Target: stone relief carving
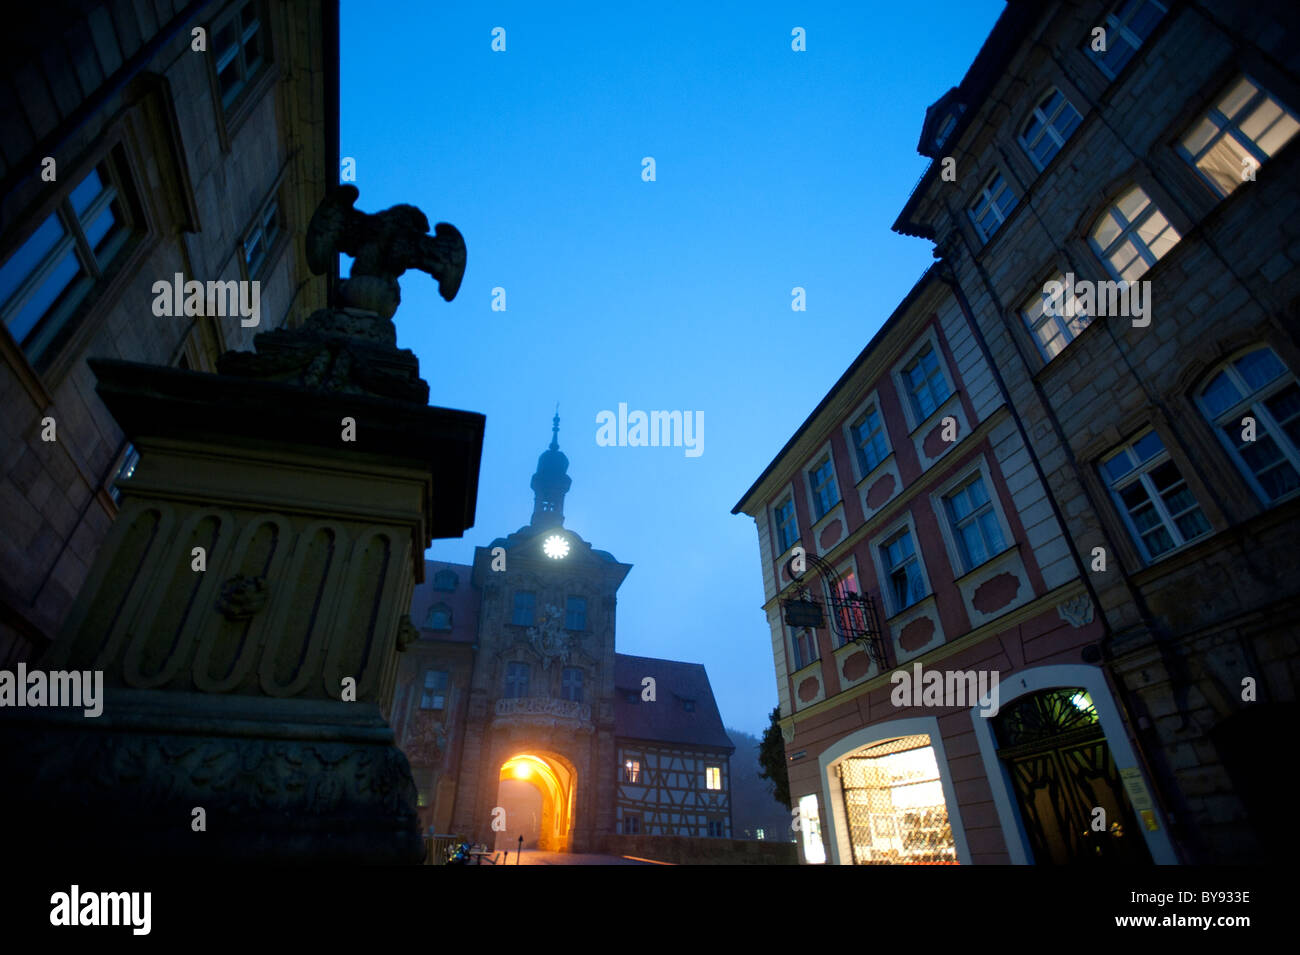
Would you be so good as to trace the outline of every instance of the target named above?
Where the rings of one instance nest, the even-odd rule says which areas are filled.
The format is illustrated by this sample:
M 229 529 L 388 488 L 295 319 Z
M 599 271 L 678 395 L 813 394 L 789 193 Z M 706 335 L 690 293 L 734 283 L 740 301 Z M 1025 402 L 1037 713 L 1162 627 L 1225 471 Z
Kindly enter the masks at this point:
M 563 628 L 563 612 L 554 605 L 547 605 L 544 610 L 541 622 L 527 629 L 526 633 L 529 644 L 540 658 L 544 669 L 548 669 L 557 660 L 561 665 L 568 663 L 572 652 L 575 648 L 573 639 Z
M 1059 616 L 1075 628 L 1080 628 L 1091 622 L 1094 617 L 1094 607 L 1087 593 L 1077 595 L 1057 606 Z
M 397 652 L 404 652 L 413 642 L 419 638 L 419 632 L 412 622 L 408 613 L 404 614 L 400 619 L 397 632 L 396 645 Z

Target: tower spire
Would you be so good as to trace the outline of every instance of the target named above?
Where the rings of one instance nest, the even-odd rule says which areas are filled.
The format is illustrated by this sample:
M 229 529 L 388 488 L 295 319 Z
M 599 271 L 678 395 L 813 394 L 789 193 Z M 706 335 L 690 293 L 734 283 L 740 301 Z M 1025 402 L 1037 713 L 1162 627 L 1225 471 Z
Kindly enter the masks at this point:
M 559 419 L 557 403 L 552 425 L 552 438 L 548 448 L 540 455 L 536 471 L 532 477 L 530 485 L 535 494 L 534 507 L 531 524 L 536 527 L 557 527 L 563 524 L 563 508 L 564 498 L 572 483 L 567 473 L 568 459 L 559 449 L 558 441 Z

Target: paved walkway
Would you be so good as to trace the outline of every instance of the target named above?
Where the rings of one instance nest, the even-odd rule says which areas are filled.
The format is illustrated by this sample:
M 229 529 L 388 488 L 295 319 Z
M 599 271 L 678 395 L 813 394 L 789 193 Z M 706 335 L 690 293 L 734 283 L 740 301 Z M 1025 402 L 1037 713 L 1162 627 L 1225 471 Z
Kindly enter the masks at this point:
M 613 855 L 564 853 L 525 849 L 518 863 L 522 865 L 650 865 L 655 863 L 634 860 L 627 858 Z M 510 852 L 508 865 L 516 865 L 516 853 Z

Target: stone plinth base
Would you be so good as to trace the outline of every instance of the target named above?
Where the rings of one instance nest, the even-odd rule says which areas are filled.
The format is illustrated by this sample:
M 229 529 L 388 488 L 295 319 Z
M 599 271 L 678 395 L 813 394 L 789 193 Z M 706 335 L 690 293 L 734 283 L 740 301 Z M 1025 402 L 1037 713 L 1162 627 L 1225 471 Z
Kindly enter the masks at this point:
M 103 716 L 86 719 L 78 709 L 0 709 L 0 773 L 7 816 L 23 844 L 14 858 L 111 864 L 150 860 L 279 863 L 419 864 L 423 855 L 411 768 L 374 704 L 275 700 L 142 691 L 107 691 Z M 197 808 L 204 810 L 206 831 L 195 831 Z

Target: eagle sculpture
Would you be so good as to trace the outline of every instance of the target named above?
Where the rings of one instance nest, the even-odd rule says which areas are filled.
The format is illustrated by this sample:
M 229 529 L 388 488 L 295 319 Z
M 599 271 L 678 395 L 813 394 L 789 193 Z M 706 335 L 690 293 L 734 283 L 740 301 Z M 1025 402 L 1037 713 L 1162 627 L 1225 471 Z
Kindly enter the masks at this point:
M 354 258 L 350 277 L 339 285 L 341 305 L 376 312 L 383 318 L 391 318 L 401 300 L 397 279 L 408 269 L 422 270 L 438 280 L 440 296 L 451 302 L 460 287 L 466 264 L 466 245 L 459 231 L 451 223 L 438 223 L 430 236 L 428 219 L 418 208 L 403 203 L 371 215 L 354 208 L 360 190 L 346 183 L 330 189 L 314 213 L 308 227 L 306 242 L 307 263 L 315 275 L 329 271 L 332 255 L 340 251 Z

